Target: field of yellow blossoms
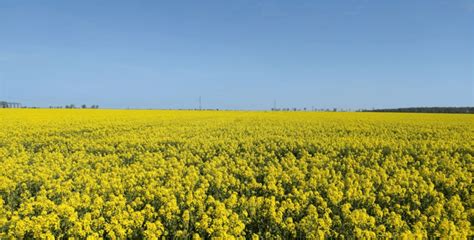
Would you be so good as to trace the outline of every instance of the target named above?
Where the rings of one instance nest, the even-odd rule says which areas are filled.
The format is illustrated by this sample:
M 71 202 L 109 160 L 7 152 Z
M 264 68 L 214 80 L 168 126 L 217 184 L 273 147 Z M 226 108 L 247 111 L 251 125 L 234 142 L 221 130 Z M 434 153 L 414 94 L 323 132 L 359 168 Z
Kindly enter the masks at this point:
M 474 204 L 472 177 L 474 170 L 474 115 L 369 113 L 262 112 L 195 111 L 85 110 L 0 109 L 0 239 L 36 238 L 109 239 L 233 239 L 408 238 L 446 237 L 463 240 L 473 236 Z

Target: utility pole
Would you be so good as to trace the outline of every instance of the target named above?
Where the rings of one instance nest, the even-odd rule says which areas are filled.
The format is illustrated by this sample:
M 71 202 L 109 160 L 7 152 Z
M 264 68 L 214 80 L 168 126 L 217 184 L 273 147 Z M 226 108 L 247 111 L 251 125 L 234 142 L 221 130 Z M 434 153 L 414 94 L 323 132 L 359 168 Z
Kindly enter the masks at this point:
M 200 95 L 199 98 L 199 110 L 202 110 L 202 100 Z
M 276 100 L 274 100 L 273 105 L 273 110 L 276 111 L 277 110 L 276 107 Z

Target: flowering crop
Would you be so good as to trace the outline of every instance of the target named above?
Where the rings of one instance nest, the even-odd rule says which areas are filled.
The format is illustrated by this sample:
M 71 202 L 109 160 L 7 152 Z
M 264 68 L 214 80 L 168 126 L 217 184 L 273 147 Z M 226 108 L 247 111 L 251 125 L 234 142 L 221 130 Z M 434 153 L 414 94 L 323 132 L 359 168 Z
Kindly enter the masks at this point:
M 473 235 L 472 226 L 474 215 L 472 192 L 474 117 L 469 115 L 362 113 L 260 112 L 98 110 L 10 110 L 0 110 L 0 238 L 74 238 L 78 239 L 173 238 L 269 239 L 370 238 L 421 238 L 434 237 L 467 238 Z

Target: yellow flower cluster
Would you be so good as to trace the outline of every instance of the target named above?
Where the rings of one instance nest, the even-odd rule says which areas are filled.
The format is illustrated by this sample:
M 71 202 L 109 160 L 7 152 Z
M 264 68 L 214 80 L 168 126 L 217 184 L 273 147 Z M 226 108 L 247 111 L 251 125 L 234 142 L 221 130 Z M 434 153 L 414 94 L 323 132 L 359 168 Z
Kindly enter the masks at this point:
M 143 238 L 154 239 L 234 239 L 409 238 L 445 237 L 463 239 L 473 235 L 472 224 L 474 214 L 472 193 L 474 117 L 469 115 L 362 113 L 256 112 L 100 110 L 11 110 L 0 110 L 0 239 L 32 238 L 109 239 Z

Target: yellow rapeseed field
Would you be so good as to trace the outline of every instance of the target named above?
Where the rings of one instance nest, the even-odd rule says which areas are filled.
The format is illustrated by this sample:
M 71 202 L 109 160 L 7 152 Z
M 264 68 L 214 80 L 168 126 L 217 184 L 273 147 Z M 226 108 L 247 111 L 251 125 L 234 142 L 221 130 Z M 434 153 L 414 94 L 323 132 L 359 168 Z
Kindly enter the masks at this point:
M 135 238 L 198 239 L 211 238 L 236 239 L 407 238 L 447 237 L 457 239 L 473 237 L 474 205 L 472 178 L 473 170 L 474 115 L 369 113 L 258 112 L 203 111 L 80 110 L 0 109 L 0 239 L 34 238 L 115 239 Z

